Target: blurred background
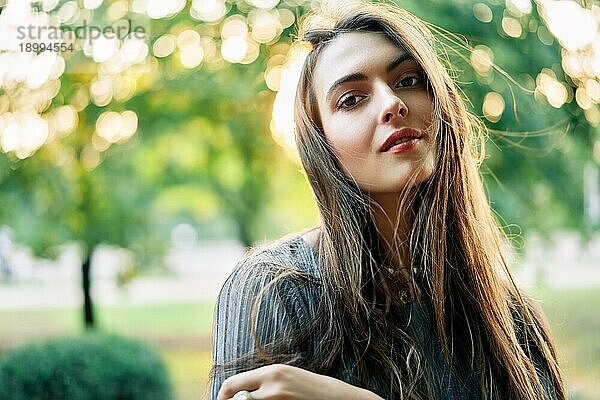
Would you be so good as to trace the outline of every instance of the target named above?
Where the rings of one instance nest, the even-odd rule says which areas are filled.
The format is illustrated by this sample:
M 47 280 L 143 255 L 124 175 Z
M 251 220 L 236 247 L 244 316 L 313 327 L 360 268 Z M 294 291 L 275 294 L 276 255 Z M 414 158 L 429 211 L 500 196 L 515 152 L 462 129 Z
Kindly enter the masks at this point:
M 213 304 L 221 284 L 247 248 L 318 223 L 318 215 L 293 147 L 292 104 L 298 71 L 305 49 L 293 43 L 297 19 L 312 9 L 338 7 L 342 1 L 272 0 L 13 0 L 0 2 L 0 366 L 15 350 L 53 338 L 79 336 L 85 331 L 107 332 L 149 344 L 164 364 L 176 399 L 199 399 L 205 391 L 211 358 Z M 451 71 L 468 100 L 469 110 L 482 118 L 489 130 L 482 172 L 492 206 L 511 241 L 511 264 L 519 283 L 541 303 L 551 322 L 571 399 L 600 399 L 600 6 L 589 1 L 519 0 L 405 0 L 396 3 L 432 24 L 440 48 L 451 60 Z

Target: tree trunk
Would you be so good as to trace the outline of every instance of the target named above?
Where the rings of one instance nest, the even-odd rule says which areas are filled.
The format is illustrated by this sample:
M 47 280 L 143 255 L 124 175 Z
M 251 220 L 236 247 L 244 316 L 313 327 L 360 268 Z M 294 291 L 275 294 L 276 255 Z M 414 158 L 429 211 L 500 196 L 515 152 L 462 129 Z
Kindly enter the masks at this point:
M 91 295 L 91 281 L 90 277 L 91 251 L 86 253 L 84 261 L 82 265 L 82 285 L 84 301 L 84 320 L 85 328 L 89 330 L 93 329 L 95 324 L 94 314 L 94 310 Z
M 238 218 L 238 238 L 247 249 L 251 247 L 253 244 L 252 236 L 250 232 L 250 225 L 247 221 L 242 218 Z

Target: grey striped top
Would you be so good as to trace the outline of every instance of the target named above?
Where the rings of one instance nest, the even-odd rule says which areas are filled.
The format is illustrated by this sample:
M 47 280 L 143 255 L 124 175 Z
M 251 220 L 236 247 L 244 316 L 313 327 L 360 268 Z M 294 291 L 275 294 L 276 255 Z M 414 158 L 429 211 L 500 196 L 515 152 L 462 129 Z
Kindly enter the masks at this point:
M 268 247 L 262 248 L 244 258 L 238 263 L 220 291 L 215 308 L 213 361 L 215 365 L 222 365 L 256 349 L 257 343 L 252 333 L 250 316 L 253 310 L 254 301 L 260 293 L 262 297 L 257 306 L 254 326 L 260 345 L 289 337 L 291 332 L 302 327 L 315 313 L 320 297 L 317 285 L 302 284 L 286 281 L 278 281 L 274 291 L 269 288 L 273 275 L 268 263 L 275 263 L 299 269 L 318 279 L 320 275 L 316 255 L 303 238 L 299 236 L 280 241 Z M 403 306 L 406 320 L 410 322 L 408 329 L 422 352 L 422 360 L 429 363 L 434 372 L 432 385 L 436 399 L 480 399 L 478 379 L 469 364 L 460 369 L 465 372 L 460 378 L 452 374 L 444 359 L 436 334 L 431 304 L 427 301 Z M 237 372 L 217 369 L 211 384 L 211 398 L 215 400 L 223 380 Z M 329 375 L 353 384 L 355 377 L 347 369 L 333 372 Z M 383 387 L 366 388 L 388 399 L 392 398 Z M 540 376 L 545 387 L 550 387 L 547 374 L 543 372 Z

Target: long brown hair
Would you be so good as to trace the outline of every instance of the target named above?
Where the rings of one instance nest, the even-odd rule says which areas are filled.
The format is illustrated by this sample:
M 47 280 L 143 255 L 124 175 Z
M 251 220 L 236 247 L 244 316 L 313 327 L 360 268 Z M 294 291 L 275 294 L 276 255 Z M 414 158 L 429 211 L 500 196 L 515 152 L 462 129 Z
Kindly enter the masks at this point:
M 260 349 L 262 363 L 289 362 L 319 373 L 326 373 L 350 361 L 354 363 L 356 381 L 351 383 L 364 387 L 374 387 L 374 370 L 388 386 L 381 391 L 393 394 L 394 398 L 426 399 L 432 397 L 432 388 L 412 338 L 401 328 L 391 323 L 390 304 L 395 297 L 389 276 L 382 266 L 381 238 L 374 223 L 374 203 L 341 168 L 323 132 L 313 85 L 313 75 L 320 53 L 342 33 L 357 31 L 380 32 L 406 51 L 423 67 L 433 99 L 434 121 L 431 130 L 435 136 L 437 154 L 433 175 L 415 189 L 409 199 L 412 221 L 408 244 L 412 265 L 418 268 L 410 282 L 431 300 L 437 331 L 446 360 L 451 366 L 461 350 L 480 377 L 480 395 L 486 399 L 543 399 L 544 389 L 535 367 L 546 370 L 556 398 L 566 399 L 552 339 L 542 314 L 520 292 L 513 281 L 501 248 L 503 237 L 486 198 L 478 167 L 484 155 L 483 125 L 467 112 L 459 91 L 444 65 L 443 49 L 435 47 L 436 40 L 425 23 L 402 9 L 382 4 L 363 3 L 324 14 L 309 15 L 300 27 L 299 38 L 313 46 L 303 65 L 295 102 L 296 140 L 300 158 L 320 212 L 321 224 L 317 250 L 321 275 L 322 301 L 313 322 L 294 337 L 298 350 L 318 336 L 319 340 L 311 357 L 290 354 L 276 344 Z M 543 360 L 543 365 L 534 365 L 534 352 Z

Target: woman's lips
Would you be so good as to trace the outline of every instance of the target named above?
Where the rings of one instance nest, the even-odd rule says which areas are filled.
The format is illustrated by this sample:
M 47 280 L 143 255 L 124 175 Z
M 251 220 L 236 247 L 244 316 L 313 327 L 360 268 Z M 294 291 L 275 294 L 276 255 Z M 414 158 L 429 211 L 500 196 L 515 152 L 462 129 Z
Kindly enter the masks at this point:
M 388 150 L 385 152 L 392 153 L 399 153 L 408 151 L 414 148 L 420 139 L 421 138 L 413 138 L 409 140 L 395 145 L 394 145 Z
M 422 136 L 422 132 L 418 130 L 411 128 L 402 128 L 402 129 L 394 131 L 385 141 L 380 148 L 380 152 L 389 152 L 393 148 L 404 148 L 408 149 L 409 147 L 414 145 Z M 405 144 L 410 142 L 414 140 L 417 140 L 411 145 L 406 146 Z

